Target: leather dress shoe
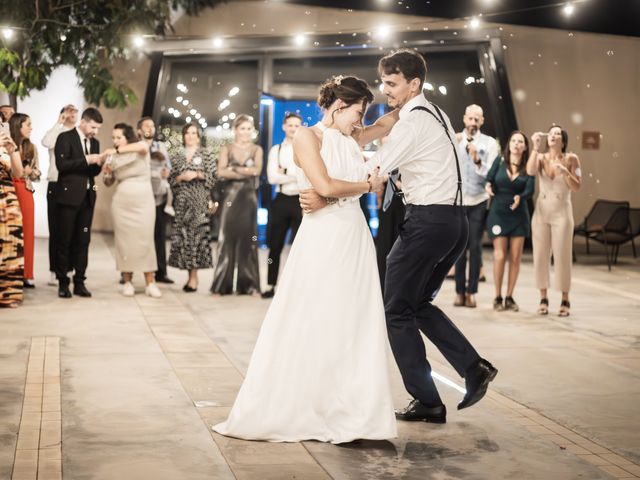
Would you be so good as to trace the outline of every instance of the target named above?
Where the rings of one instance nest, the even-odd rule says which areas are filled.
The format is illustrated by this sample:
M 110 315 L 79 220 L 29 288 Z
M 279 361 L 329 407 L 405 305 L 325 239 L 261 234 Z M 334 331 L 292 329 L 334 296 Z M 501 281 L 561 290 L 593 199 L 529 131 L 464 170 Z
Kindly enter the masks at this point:
M 410 403 L 404 410 L 396 410 L 395 413 L 396 419 L 407 421 L 423 421 L 429 423 L 435 423 L 442 424 L 446 423 L 446 409 L 445 405 L 440 405 L 433 407 L 429 407 L 423 404 L 419 400 L 415 399 L 410 402 Z
M 465 374 L 465 379 L 466 393 L 463 399 L 458 405 L 458 411 L 473 405 L 483 398 L 486 393 L 489 384 L 496 376 L 499 371 L 487 361 L 483 359 L 479 359 L 473 366 L 469 368 Z
M 155 282 L 156 280 L 156 283 L 170 284 L 174 284 L 175 283 L 174 280 L 170 279 L 171 278 L 164 276 L 160 276 L 162 277 L 156 277 Z
M 72 296 L 71 292 L 69 289 L 68 285 L 59 285 L 58 292 L 58 296 L 61 298 L 71 298 Z
M 275 292 L 273 288 L 270 289 L 262 293 L 261 296 L 264 299 L 274 298 Z
M 89 291 L 83 283 L 79 283 L 74 285 L 73 294 L 81 297 L 85 297 L 87 298 L 92 296 L 91 292 Z

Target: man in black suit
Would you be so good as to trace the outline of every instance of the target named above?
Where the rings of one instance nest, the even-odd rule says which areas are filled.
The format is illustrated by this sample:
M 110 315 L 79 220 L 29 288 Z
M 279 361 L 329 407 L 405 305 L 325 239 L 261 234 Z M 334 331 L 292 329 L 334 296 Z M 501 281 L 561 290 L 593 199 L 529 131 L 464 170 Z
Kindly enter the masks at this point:
M 96 197 L 96 187 L 93 178 L 99 174 L 104 160 L 99 154 L 99 142 L 95 138 L 103 121 L 100 112 L 94 108 L 87 108 L 82 114 L 79 126 L 59 135 L 54 147 L 56 166 L 59 173 L 55 195 L 57 206 L 56 214 L 58 225 L 56 264 L 56 274 L 59 284 L 59 298 L 70 298 L 68 271 L 73 268 L 74 294 L 84 297 L 90 297 L 91 295 L 84 283 L 88 259 L 88 251 L 93 213 Z

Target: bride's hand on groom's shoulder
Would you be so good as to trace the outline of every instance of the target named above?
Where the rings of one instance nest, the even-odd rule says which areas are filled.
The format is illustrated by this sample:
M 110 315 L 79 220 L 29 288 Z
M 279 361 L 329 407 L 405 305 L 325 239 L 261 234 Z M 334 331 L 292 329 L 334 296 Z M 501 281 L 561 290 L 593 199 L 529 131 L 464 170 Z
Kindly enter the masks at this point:
M 320 209 L 324 208 L 327 204 L 327 200 L 323 197 L 318 194 L 315 190 L 311 189 L 302 190 L 299 197 L 300 201 L 300 205 L 302 209 L 305 214 L 312 213 Z

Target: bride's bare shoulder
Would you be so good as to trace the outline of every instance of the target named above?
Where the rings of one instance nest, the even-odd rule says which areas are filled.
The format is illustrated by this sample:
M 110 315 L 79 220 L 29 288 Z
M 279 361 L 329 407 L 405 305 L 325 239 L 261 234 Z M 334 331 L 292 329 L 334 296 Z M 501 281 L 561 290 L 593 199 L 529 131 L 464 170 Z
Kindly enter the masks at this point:
M 301 126 L 297 131 L 294 138 L 294 146 L 297 142 L 298 145 L 303 144 L 311 143 L 316 144 L 320 141 L 321 137 L 321 132 L 318 128 L 314 127 L 309 127 Z

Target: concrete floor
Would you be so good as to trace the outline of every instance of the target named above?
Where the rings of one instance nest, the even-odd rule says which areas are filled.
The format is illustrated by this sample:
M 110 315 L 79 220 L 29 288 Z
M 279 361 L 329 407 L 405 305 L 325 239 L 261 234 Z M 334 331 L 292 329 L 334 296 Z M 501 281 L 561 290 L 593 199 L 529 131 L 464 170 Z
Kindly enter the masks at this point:
M 563 319 L 556 316 L 560 295 L 551 292 L 551 316 L 535 316 L 537 299 L 530 260 L 524 263 L 515 297 L 522 309 L 519 313 L 495 313 L 491 308 L 493 284 L 481 284 L 477 310 L 453 308 L 453 282 L 446 283 L 438 299 L 477 349 L 501 370 L 487 398 L 473 408 L 458 413 L 454 408 L 462 393 L 439 382 L 449 413 L 447 425 L 400 424 L 398 439 L 335 446 L 311 441 L 300 444 L 272 444 L 228 439 L 211 432 L 210 426 L 225 418 L 240 386 L 268 301 L 249 297 L 212 297 L 207 293 L 212 271 L 201 272 L 199 293 L 185 294 L 180 290 L 186 274 L 173 270 L 169 274 L 178 282 L 169 288 L 163 286 L 164 297 L 158 301 L 141 295 L 124 299 L 118 291 L 111 235 L 95 235 L 92 241 L 87 286 L 95 293 L 93 299 L 57 299 L 55 287 L 46 286 L 46 240 L 36 241 L 37 289 L 27 292 L 24 306 L 16 310 L 0 310 L 0 479 L 45 478 L 134 480 L 189 479 L 492 479 L 587 479 L 640 477 L 640 314 L 639 263 L 627 255 L 608 273 L 603 255 L 583 256 L 575 267 L 571 317 Z M 462 386 L 461 380 L 427 341 L 435 371 Z M 395 405 L 402 407 L 409 401 L 393 364 Z M 39 424 L 40 433 L 31 445 L 23 432 Z M 31 426 L 28 407 L 37 404 L 40 420 Z M 45 429 L 57 427 L 61 437 L 44 445 L 45 439 L 57 438 Z M 46 464 L 50 449 L 57 448 L 59 459 Z M 43 362 L 44 374 L 33 369 Z M 142 291 L 141 275 L 136 276 L 137 286 Z M 51 402 L 58 398 L 58 414 Z M 491 266 L 489 251 L 484 264 Z M 261 252 L 263 266 L 267 252 Z

